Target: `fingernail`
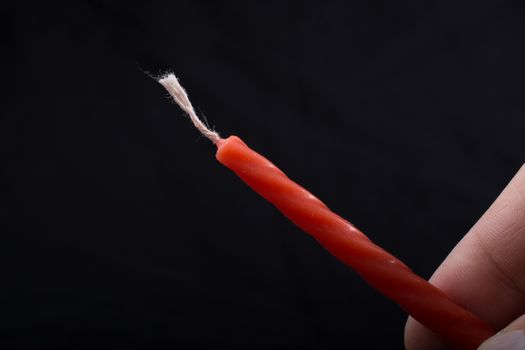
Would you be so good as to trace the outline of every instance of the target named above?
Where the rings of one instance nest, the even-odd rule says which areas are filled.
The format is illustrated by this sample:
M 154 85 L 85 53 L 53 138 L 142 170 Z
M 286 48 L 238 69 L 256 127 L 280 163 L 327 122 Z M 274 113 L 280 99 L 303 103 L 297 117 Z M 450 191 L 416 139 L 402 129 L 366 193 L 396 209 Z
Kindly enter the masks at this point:
M 525 350 L 525 333 L 521 330 L 514 330 L 516 331 L 504 332 L 500 333 L 490 338 L 481 345 L 477 350 Z

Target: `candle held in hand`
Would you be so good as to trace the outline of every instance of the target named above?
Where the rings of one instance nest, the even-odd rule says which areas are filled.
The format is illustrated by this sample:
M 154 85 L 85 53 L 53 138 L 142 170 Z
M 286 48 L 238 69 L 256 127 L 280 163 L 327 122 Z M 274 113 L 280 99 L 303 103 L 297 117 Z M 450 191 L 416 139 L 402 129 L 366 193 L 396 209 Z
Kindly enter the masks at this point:
M 216 159 L 233 171 L 251 188 L 274 205 L 289 219 L 303 230 L 311 235 L 331 253 L 362 276 L 366 281 L 386 296 L 396 302 L 413 317 L 428 328 L 462 349 L 475 349 L 486 339 L 495 333 L 491 327 L 467 310 L 452 301 L 440 290 L 414 273 L 402 262 L 375 244 L 353 225 L 333 212 L 310 192 L 291 180 L 266 158 L 251 149 L 237 137 L 233 136 L 223 139 L 214 131 L 210 130 L 197 117 L 185 92 L 174 75 L 170 74 L 159 80 L 179 105 L 188 115 L 196 127 L 217 146 Z

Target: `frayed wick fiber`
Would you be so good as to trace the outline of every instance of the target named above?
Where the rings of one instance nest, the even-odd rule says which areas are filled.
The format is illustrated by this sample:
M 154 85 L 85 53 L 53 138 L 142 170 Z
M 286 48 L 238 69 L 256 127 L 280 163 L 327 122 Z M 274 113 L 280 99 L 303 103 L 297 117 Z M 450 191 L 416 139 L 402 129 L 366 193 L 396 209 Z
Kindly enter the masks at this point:
M 194 125 L 199 131 L 204 136 L 216 144 L 221 139 L 218 133 L 210 128 L 197 116 L 185 90 L 180 84 L 177 78 L 174 74 L 170 73 L 157 80 L 168 92 L 172 96 L 174 100 L 188 116 Z

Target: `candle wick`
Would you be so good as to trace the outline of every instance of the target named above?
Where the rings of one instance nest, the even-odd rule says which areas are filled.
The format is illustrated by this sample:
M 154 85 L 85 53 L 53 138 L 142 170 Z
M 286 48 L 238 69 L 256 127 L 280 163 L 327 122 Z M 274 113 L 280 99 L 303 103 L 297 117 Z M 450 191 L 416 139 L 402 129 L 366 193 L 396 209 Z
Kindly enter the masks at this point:
M 221 140 L 219 134 L 215 131 L 209 128 L 197 115 L 192 105 L 184 88 L 180 84 L 177 78 L 174 74 L 170 73 L 157 80 L 168 92 L 183 111 L 184 111 L 201 134 L 206 137 L 214 143 L 216 143 Z

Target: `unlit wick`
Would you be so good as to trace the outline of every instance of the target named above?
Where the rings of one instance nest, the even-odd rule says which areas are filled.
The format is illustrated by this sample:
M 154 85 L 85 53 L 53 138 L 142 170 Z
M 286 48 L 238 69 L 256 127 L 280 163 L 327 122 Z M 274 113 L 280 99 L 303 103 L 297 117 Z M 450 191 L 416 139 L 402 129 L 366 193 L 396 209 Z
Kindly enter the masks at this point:
M 174 74 L 168 74 L 157 81 L 163 85 L 166 90 L 167 90 L 174 100 L 180 107 L 188 116 L 194 125 L 200 132 L 200 133 L 206 137 L 214 143 L 216 143 L 221 139 L 218 133 L 210 129 L 198 118 L 185 90 L 180 84 L 177 78 Z

